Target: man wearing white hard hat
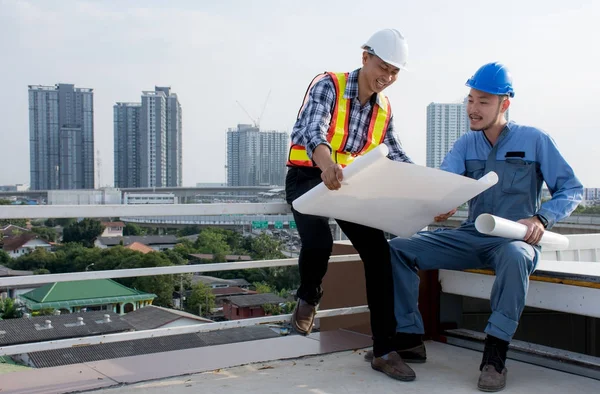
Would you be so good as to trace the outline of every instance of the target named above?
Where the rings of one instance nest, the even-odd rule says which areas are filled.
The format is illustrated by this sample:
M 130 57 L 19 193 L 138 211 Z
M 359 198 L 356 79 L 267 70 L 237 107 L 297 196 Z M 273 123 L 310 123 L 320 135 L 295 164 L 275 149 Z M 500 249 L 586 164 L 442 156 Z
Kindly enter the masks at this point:
M 385 29 L 375 33 L 362 47 L 362 67 L 351 72 L 341 73 L 328 72 L 318 75 L 309 86 L 292 132 L 286 181 L 286 199 L 288 204 L 321 182 L 332 191 L 342 187 L 343 174 L 341 169 L 357 158 L 383 143 L 389 148 L 389 159 L 412 163 L 404 151 L 394 126 L 392 110 L 388 98 L 381 92 L 396 81 L 399 71 L 406 69 L 408 48 L 405 38 L 395 29 Z M 414 373 L 404 361 L 423 362 L 426 356 L 424 346 L 402 349 L 395 341 L 396 321 L 394 316 L 392 275 L 389 246 L 383 231 L 353 223 L 337 220 L 340 227 L 358 251 L 364 263 L 368 304 L 371 316 L 371 328 L 374 340 L 372 367 L 396 379 L 408 381 L 416 379 Z M 301 334 L 308 335 L 311 331 L 322 293 L 321 285 L 332 249 L 333 241 L 328 218 L 301 214 L 292 208 L 302 245 L 299 258 L 301 284 L 297 293 L 298 301 L 292 317 L 292 327 Z

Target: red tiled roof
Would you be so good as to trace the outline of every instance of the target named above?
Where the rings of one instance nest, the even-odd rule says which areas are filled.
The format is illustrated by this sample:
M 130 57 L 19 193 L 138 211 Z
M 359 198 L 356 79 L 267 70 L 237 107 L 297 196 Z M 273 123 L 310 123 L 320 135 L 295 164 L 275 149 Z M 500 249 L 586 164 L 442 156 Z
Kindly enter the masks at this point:
M 125 246 L 125 248 L 141 252 L 141 253 L 146 254 L 150 252 L 155 252 L 153 251 L 155 250 L 150 247 L 139 242 L 134 242 L 129 245 Z
M 106 227 L 125 227 L 125 224 L 122 222 L 102 222 L 101 224 Z

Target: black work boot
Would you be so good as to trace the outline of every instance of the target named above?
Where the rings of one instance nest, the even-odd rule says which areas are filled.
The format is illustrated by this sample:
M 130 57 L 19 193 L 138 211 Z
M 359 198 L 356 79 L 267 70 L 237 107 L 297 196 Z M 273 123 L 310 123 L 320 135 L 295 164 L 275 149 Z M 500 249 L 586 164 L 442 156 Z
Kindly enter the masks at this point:
M 509 343 L 493 336 L 487 335 L 485 342 L 485 347 L 482 362 L 480 366 L 481 373 L 479 378 L 478 385 L 479 390 L 487 392 L 494 392 L 499 391 L 505 388 L 506 382 L 507 370 L 505 366 Z
M 421 334 L 396 333 L 394 340 L 394 348 L 404 361 L 408 363 L 425 363 L 427 358 L 426 353 L 426 349 Z M 373 351 L 369 349 L 364 356 L 365 361 L 371 362 L 373 359 Z

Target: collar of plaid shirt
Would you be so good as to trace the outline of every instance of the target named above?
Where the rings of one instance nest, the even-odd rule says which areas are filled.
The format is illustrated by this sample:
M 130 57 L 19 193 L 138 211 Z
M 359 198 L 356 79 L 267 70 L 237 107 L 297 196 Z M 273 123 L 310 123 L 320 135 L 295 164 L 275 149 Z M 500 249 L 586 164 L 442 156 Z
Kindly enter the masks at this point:
M 345 90 L 343 95 L 344 99 L 351 99 L 358 98 L 358 82 L 359 74 L 361 69 L 359 68 L 349 73 Z M 376 94 L 376 102 L 381 108 L 381 99 L 380 94 L 373 93 Z

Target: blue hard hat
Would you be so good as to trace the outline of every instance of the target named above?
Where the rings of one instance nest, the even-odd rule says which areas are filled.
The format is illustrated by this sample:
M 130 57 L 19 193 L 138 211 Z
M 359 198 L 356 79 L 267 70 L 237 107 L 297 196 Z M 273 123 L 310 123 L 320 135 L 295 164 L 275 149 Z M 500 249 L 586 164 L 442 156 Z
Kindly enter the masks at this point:
M 514 97 L 514 92 L 512 84 L 512 75 L 504 64 L 496 62 L 486 64 L 479 68 L 475 74 L 466 82 L 466 86 L 481 91 L 496 95 L 509 95 L 510 97 Z

